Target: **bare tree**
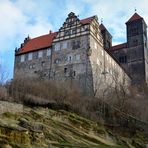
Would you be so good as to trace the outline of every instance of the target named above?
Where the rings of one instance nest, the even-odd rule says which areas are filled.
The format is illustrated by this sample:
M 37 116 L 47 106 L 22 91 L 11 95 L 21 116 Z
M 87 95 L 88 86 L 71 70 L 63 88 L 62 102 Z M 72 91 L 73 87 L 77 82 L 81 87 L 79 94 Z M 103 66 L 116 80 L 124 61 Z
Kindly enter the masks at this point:
M 8 71 L 7 71 L 5 67 L 4 69 L 4 67 L 0 62 L 0 85 L 1 85 L 7 81 L 9 76 Z

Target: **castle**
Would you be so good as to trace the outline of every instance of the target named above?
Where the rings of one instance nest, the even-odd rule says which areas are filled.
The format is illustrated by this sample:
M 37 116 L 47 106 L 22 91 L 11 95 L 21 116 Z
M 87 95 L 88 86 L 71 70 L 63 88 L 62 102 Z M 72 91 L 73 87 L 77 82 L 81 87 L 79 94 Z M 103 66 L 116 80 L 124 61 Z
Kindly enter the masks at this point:
M 15 53 L 14 78 L 18 76 L 29 77 L 37 77 L 43 79 L 48 79 L 62 81 L 68 81 L 75 82 L 85 91 L 89 94 L 92 95 L 96 94 L 101 84 L 101 88 L 105 87 L 106 85 L 111 86 L 115 86 L 116 83 L 121 83 L 128 84 L 131 82 L 135 84 L 139 84 L 148 81 L 148 67 L 147 62 L 148 56 L 147 41 L 147 27 L 145 22 L 143 18 L 136 13 L 126 22 L 127 30 L 127 42 L 116 46 L 112 46 L 112 36 L 103 24 L 98 22 L 97 16 L 94 16 L 80 20 L 72 11 L 66 19 L 62 26 L 58 31 L 54 33 L 50 31 L 48 34 L 31 39 L 29 37 L 25 38 L 24 43 L 22 43 L 20 48 L 16 48 Z

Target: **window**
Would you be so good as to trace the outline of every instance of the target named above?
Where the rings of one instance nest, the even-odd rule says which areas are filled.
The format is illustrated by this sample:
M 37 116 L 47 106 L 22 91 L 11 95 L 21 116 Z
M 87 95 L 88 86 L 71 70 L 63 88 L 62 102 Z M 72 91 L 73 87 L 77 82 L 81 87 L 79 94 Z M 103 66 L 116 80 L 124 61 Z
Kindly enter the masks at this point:
M 46 66 L 45 65 L 45 61 L 42 61 L 41 64 L 42 67 Z
M 122 63 L 126 63 L 127 61 L 127 57 L 126 56 L 123 56 L 119 57 L 119 62 Z
M 24 62 L 25 60 L 25 55 L 21 55 L 21 62 Z
M 47 56 L 50 56 L 51 54 L 51 49 L 47 49 Z
M 32 67 L 35 68 L 35 64 L 33 64 Z
M 73 71 L 73 76 L 76 76 L 76 71 Z
M 64 68 L 64 72 L 66 75 L 67 71 L 67 68 Z
M 39 51 L 38 54 L 38 58 L 41 58 L 43 55 L 43 51 Z
M 82 43 L 78 40 L 74 40 L 73 42 L 72 40 L 72 49 L 76 49 L 80 48 L 80 43 Z
M 76 61 L 79 61 L 80 59 L 80 55 L 76 55 Z
M 58 44 L 55 44 L 55 51 L 61 50 L 60 49 L 60 44 L 56 43 Z
M 35 68 L 35 64 L 31 64 L 30 66 L 29 64 L 29 69 L 34 69 Z
M 63 42 L 62 44 L 61 42 L 61 49 L 67 49 L 67 42 Z
M 32 69 L 32 65 L 29 65 L 29 69 Z
M 67 58 L 68 61 L 72 61 L 72 56 L 68 56 L 68 60 Z
M 62 61 L 59 59 L 55 59 L 54 63 L 57 64 L 58 64 Z
M 32 60 L 32 53 L 29 53 L 28 56 L 28 60 Z
M 79 27 L 77 30 L 77 33 L 81 32 L 80 31 Z

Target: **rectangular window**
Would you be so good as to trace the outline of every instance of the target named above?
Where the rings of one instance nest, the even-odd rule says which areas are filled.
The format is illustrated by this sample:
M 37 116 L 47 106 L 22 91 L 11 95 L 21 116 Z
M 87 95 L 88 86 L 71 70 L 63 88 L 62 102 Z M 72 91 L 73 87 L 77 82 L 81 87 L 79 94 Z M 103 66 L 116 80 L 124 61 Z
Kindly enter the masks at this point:
M 51 54 L 51 49 L 49 49 L 51 48 L 47 49 L 47 56 L 50 56 Z
M 43 54 L 43 51 L 39 51 L 38 54 L 38 58 L 42 58 Z
M 73 76 L 76 76 L 76 71 L 73 71 Z
M 119 62 L 122 63 L 127 63 L 127 57 L 126 56 L 122 56 L 120 57 L 119 58 Z
M 60 49 L 60 44 L 56 43 L 58 44 L 55 44 L 55 51 L 61 50 Z
M 42 61 L 41 64 L 42 67 L 46 66 L 45 65 L 45 61 Z
M 79 61 L 80 59 L 80 55 L 76 55 L 76 61 Z
M 72 61 L 72 56 L 68 56 L 67 60 L 70 61 Z
M 32 60 L 32 55 L 34 54 L 30 53 L 28 55 L 28 60 Z
M 78 40 L 73 40 L 72 43 L 72 48 L 73 50 L 76 49 L 80 48 L 81 42 Z
M 67 42 L 63 42 L 62 44 L 61 42 L 61 49 L 67 49 Z
M 25 55 L 21 55 L 21 62 L 24 62 L 25 60 Z
M 67 68 L 64 68 L 64 72 L 66 75 L 67 71 Z

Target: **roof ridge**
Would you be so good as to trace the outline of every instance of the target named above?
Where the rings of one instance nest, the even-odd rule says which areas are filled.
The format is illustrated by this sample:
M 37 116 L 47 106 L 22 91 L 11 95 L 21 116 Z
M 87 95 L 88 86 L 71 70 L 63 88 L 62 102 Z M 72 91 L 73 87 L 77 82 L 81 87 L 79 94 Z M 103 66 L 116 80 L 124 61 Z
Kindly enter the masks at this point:
M 44 37 L 48 35 L 52 35 L 58 33 L 56 32 L 52 32 L 47 34 L 46 34 L 35 37 L 34 38 L 30 38 L 30 40 L 37 39 L 41 37 Z

